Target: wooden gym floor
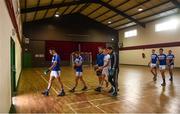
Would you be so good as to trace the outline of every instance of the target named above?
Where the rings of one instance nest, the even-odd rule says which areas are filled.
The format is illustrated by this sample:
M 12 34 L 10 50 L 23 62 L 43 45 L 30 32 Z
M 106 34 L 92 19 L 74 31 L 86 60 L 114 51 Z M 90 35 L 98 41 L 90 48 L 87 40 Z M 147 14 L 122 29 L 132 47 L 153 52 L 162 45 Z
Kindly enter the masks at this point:
M 80 85 L 75 93 L 69 93 L 68 90 L 73 86 L 74 82 L 74 73 L 71 67 L 62 67 L 62 74 L 61 76 L 64 83 L 67 96 L 61 97 L 56 96 L 59 91 L 59 86 L 56 80 L 53 85 L 50 94 L 50 96 L 46 97 L 40 94 L 47 86 L 48 81 L 48 77 L 43 76 L 42 71 L 44 69 L 40 68 L 23 69 L 19 84 L 18 91 L 18 95 L 14 99 L 15 106 L 18 113 L 29 112 L 44 112 L 73 113 L 113 113 L 117 112 L 124 113 L 140 113 L 147 112 L 176 113 L 180 113 L 180 70 L 178 69 L 175 70 L 174 82 L 172 84 L 168 79 L 169 77 L 167 73 L 166 79 L 167 81 L 167 86 L 163 88 L 160 84 L 161 84 L 161 78 L 159 75 L 156 84 L 152 80 L 152 76 L 147 67 L 139 66 L 130 66 L 123 65 L 120 66 L 119 83 L 119 95 L 116 97 L 111 97 L 107 94 L 108 88 L 105 88 L 102 93 L 95 92 L 94 89 L 98 83 L 97 78 L 92 68 L 84 68 L 84 78 L 88 84 L 89 90 L 85 92 L 79 90 L 83 87 Z

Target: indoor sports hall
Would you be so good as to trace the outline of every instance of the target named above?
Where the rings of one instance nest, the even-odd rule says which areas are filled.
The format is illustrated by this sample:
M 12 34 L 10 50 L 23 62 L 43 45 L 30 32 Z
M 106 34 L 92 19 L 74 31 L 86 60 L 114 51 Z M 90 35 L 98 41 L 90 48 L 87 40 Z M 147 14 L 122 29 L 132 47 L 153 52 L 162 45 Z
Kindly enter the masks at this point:
M 173 113 L 180 113 L 180 17 L 180 0 L 0 0 L 0 96 L 0 113 Z

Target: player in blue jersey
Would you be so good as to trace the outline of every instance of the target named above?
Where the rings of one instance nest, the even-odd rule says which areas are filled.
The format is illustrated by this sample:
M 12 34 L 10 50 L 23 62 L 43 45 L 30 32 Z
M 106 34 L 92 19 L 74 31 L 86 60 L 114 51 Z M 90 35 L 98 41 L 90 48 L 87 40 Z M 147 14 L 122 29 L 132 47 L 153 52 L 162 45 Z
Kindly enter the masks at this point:
M 83 91 L 87 90 L 87 86 L 82 76 L 83 68 L 82 70 L 82 65 L 83 61 L 82 57 L 81 57 L 79 52 L 75 52 L 74 56 L 75 54 L 74 64 L 74 68 L 76 72 L 75 85 L 72 90 L 69 91 L 71 92 L 75 92 L 75 90 L 78 84 L 79 80 L 81 80 L 84 86 L 83 90 L 82 88 Z
M 45 71 L 45 75 L 48 71 L 51 71 L 48 85 L 47 89 L 43 92 L 41 93 L 44 94 L 46 96 L 50 95 L 49 94 L 49 91 L 51 87 L 52 83 L 55 77 L 57 79 L 61 86 L 61 90 L 62 89 L 58 95 L 59 96 L 64 96 L 65 94 L 63 84 L 60 77 L 61 70 L 60 67 L 60 57 L 56 52 L 54 49 L 50 49 L 52 50 L 49 50 L 49 52 L 53 57 L 52 56 L 51 66 L 47 69 L 49 70 Z
M 163 81 L 164 82 L 160 85 L 165 86 L 166 84 L 165 77 L 166 65 L 167 65 L 166 62 L 167 64 L 166 60 L 167 56 L 163 53 L 163 49 L 161 47 L 159 50 L 158 60 L 159 68 Z
M 173 81 L 173 75 L 174 61 L 175 57 L 173 53 L 172 55 L 172 50 L 170 50 L 168 51 L 167 60 L 167 65 L 170 77 L 170 79 L 168 80 Z
M 150 68 L 151 72 L 153 75 L 154 76 L 153 79 L 155 82 L 157 79 L 157 62 L 158 58 L 157 54 L 156 54 L 154 49 L 152 49 L 151 59 L 149 63 Z
M 95 67 L 96 75 L 98 76 L 99 82 L 99 86 L 94 90 L 96 91 L 100 91 L 102 79 L 102 69 L 99 68 L 102 67 L 104 64 L 104 58 L 103 49 L 104 48 L 100 47 L 98 49 L 99 52 L 96 57 L 96 63 Z

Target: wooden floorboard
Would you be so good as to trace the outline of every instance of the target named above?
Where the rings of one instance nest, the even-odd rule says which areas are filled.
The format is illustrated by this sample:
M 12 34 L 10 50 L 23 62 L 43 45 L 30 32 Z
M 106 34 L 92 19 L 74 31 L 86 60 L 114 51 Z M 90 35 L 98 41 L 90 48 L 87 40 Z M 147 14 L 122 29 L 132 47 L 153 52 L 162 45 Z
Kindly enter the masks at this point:
M 21 78 L 20 78 L 17 96 L 14 99 L 15 108 L 18 113 L 22 113 L 26 112 L 31 113 L 39 113 L 37 112 L 52 113 L 118 113 L 143 113 L 147 112 L 154 113 L 180 113 L 180 69 L 175 70 L 174 78 L 174 82 L 172 84 L 168 79 L 169 77 L 167 73 L 166 74 L 167 86 L 163 88 L 160 84 L 161 84 L 161 78 L 159 75 L 156 83 L 152 81 L 152 76 L 147 67 L 141 66 L 132 66 L 123 65 L 120 66 L 119 81 L 119 93 L 117 97 L 112 97 L 106 92 L 110 89 L 105 87 L 102 93 L 98 93 L 93 90 L 98 84 L 97 78 L 93 69 L 88 67 L 84 68 L 84 78 L 88 85 L 88 91 L 82 92 L 82 84 L 79 85 L 76 92 L 72 93 L 68 92 L 71 87 L 72 89 L 74 82 L 74 70 L 70 67 L 62 67 L 62 75 L 61 75 L 63 82 L 65 85 L 65 90 L 67 95 L 63 97 L 57 97 L 60 87 L 57 81 L 54 81 L 52 88 L 48 97 L 41 95 L 41 93 L 47 86 L 49 76 L 43 76 L 43 68 L 35 68 L 23 69 Z

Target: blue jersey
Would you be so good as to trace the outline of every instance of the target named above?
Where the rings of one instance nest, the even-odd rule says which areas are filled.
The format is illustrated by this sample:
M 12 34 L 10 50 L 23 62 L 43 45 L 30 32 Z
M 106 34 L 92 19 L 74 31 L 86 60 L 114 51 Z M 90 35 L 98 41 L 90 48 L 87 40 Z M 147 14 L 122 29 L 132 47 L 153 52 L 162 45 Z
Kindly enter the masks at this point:
M 164 54 L 160 54 L 159 56 L 158 54 L 159 65 L 166 65 L 166 55 Z
M 74 61 L 75 66 L 76 64 L 80 64 L 80 66 L 76 66 L 75 70 L 77 71 L 75 72 L 82 72 L 83 70 L 82 71 L 82 66 L 83 60 L 81 56 L 79 56 L 75 58 Z
M 176 57 L 172 54 L 168 54 L 167 56 L 167 60 L 169 60 L 170 65 L 174 65 L 174 61 L 172 60 Z
M 53 65 L 54 62 L 58 62 L 57 63 L 52 69 L 52 71 L 59 71 L 60 69 L 60 56 L 56 54 L 57 55 L 53 55 L 51 64 Z
M 156 64 L 157 62 L 158 57 L 157 54 L 152 54 L 151 57 L 151 63 Z
M 97 54 L 96 60 L 96 64 L 99 66 L 103 66 L 104 64 L 104 54 L 100 53 L 101 54 Z

